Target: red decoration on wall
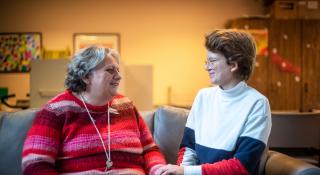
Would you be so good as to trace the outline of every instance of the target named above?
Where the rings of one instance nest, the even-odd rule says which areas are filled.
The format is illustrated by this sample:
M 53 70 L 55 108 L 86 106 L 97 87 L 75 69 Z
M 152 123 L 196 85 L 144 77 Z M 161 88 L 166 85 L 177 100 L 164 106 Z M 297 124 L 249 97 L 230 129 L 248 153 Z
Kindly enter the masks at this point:
M 271 61 L 279 70 L 284 72 L 291 73 L 297 76 L 300 76 L 301 70 L 301 68 L 292 64 L 292 63 L 275 52 L 272 52 L 270 56 L 271 57 Z M 267 46 L 261 50 L 259 54 L 267 56 L 269 55 Z
M 274 63 L 281 71 L 291 73 L 297 76 L 300 76 L 301 71 L 300 67 L 294 65 L 287 60 L 283 58 L 279 55 L 276 53 L 272 53 L 271 56 L 272 63 Z

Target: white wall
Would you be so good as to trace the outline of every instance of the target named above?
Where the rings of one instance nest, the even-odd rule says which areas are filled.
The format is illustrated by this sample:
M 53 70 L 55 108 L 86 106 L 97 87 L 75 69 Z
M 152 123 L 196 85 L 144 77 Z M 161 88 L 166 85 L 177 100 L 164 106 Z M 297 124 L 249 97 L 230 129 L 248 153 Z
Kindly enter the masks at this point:
M 227 20 L 238 17 L 245 14 L 250 15 L 262 15 L 263 9 L 261 1 L 255 0 L 228 0 L 224 1 L 218 0 L 164 0 L 160 1 L 140 0 L 57 0 L 53 1 L 37 0 L 20 1 L 16 0 L 1 0 L 0 11 L 0 32 L 42 32 L 43 40 L 43 45 L 46 49 L 53 50 L 72 48 L 73 33 L 86 32 L 115 32 L 121 34 L 121 53 L 123 62 L 128 65 L 153 65 L 153 104 L 158 105 L 168 103 L 167 90 L 170 86 L 173 92 L 178 92 L 183 95 L 185 100 L 191 102 L 199 88 L 209 86 L 209 79 L 203 68 L 203 64 L 205 59 L 204 36 L 214 28 L 222 28 Z M 22 86 L 18 76 L 14 77 L 10 76 L 10 81 L 23 92 L 18 94 L 24 94 L 29 91 L 28 80 Z M 0 84 L 8 78 L 7 74 L 0 76 Z M 14 89 L 10 84 L 10 89 Z

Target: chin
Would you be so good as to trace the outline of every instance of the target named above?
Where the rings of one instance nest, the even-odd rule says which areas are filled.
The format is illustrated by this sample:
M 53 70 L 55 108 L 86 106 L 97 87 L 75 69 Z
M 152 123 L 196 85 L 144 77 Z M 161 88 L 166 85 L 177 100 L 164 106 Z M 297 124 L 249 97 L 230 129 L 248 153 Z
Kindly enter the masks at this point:
M 109 93 L 113 96 L 114 96 L 118 94 L 118 91 L 116 90 L 114 90 Z
M 217 83 L 217 81 L 213 79 L 210 79 L 210 81 L 212 85 L 216 85 Z

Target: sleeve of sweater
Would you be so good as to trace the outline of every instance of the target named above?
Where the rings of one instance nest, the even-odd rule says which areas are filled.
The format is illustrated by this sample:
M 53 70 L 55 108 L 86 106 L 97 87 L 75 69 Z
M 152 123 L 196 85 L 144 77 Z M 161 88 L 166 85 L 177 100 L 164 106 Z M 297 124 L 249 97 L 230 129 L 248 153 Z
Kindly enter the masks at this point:
M 177 164 L 186 167 L 192 165 L 197 165 L 199 161 L 198 160 L 197 155 L 195 151 L 195 134 L 194 130 L 195 126 L 195 121 L 194 119 L 197 115 L 197 107 L 199 104 L 199 93 L 198 93 L 193 104 L 188 117 L 185 129 L 184 128 L 184 133 L 180 147 L 178 155 Z
M 140 135 L 140 139 L 143 147 L 144 160 L 145 160 L 144 166 L 147 173 L 151 175 L 155 174 L 158 171 L 156 170 L 165 164 L 166 164 L 166 161 L 158 146 L 155 143 L 150 132 L 150 131 L 142 118 L 138 112 L 136 108 L 134 108 L 135 114 L 138 118 L 138 123 Z
M 37 113 L 32 125 L 27 135 L 24 145 L 22 153 L 22 168 L 23 174 L 33 175 L 40 174 L 54 175 L 58 174 L 54 166 L 57 155 L 59 145 L 61 126 L 62 126 L 62 122 L 61 118 L 43 108 Z
M 248 117 L 243 130 L 238 139 L 236 145 L 234 157 L 231 159 L 225 160 L 211 164 L 202 164 L 202 175 L 227 174 L 239 175 L 250 174 L 255 174 L 259 165 L 260 160 L 263 152 L 266 146 L 267 141 L 271 130 L 271 114 L 269 104 L 267 99 L 263 99 L 256 102 L 254 106 L 252 107 L 252 111 Z

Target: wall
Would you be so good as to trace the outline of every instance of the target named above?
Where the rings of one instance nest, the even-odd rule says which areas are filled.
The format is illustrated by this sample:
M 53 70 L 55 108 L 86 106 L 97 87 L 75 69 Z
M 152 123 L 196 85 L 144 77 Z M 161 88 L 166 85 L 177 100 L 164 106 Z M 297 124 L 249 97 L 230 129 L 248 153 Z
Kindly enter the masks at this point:
M 3 73 L 1 74 L 0 75 L 0 87 L 9 87 L 8 90 L 8 94 L 15 94 L 16 96 L 16 98 L 11 98 L 7 100 L 8 104 L 13 105 L 15 105 L 16 101 L 15 99 L 28 99 L 27 95 L 30 91 L 29 81 L 30 77 L 30 74 L 26 73 Z M 0 104 L 0 111 L 3 110 L 11 110 Z
M 43 40 L 43 46 L 47 49 L 52 50 L 72 48 L 72 33 L 87 32 L 115 32 L 121 35 L 121 52 L 123 63 L 130 65 L 153 65 L 153 101 L 154 105 L 166 104 L 168 100 L 167 91 L 171 86 L 171 92 L 177 94 L 174 96 L 183 96 L 184 101 L 191 103 L 196 93 L 200 88 L 209 86 L 209 79 L 203 67 L 205 57 L 204 36 L 214 28 L 222 28 L 227 20 L 244 15 L 261 15 L 263 11 L 262 3 L 257 0 L 230 0 L 226 1 L 210 0 L 192 0 L 188 1 L 174 0 L 153 1 L 147 0 L 58 0 L 54 1 L 32 0 L 25 1 L 13 0 L 0 0 L 0 32 L 28 32 L 35 31 L 42 32 Z M 25 94 L 29 89 L 29 84 L 26 82 L 18 88 L 25 93 L 16 94 Z M 9 77 L 13 84 L 18 85 L 19 77 Z M 4 75 L 0 75 L 1 85 L 5 80 Z

